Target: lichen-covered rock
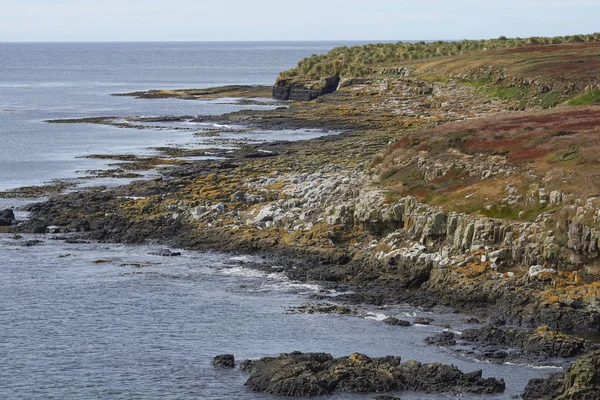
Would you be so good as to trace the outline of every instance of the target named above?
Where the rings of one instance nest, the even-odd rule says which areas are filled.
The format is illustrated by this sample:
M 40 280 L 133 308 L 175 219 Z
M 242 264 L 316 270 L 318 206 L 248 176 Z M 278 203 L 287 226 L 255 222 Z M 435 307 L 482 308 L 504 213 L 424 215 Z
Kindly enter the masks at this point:
M 557 374 L 545 379 L 532 379 L 528 384 L 523 394 L 523 399 L 528 400 L 600 400 L 600 350 L 596 350 L 581 357 L 576 361 L 567 373 L 563 374 Z
M 482 371 L 477 371 L 466 374 L 454 367 L 437 363 L 424 364 L 414 361 L 401 362 L 399 357 L 370 358 L 365 355 L 356 353 L 347 357 L 333 358 L 330 354 L 320 353 L 304 353 L 296 352 L 275 357 L 265 358 L 251 363 L 251 374 L 246 384 L 250 390 L 285 396 L 305 397 L 327 395 L 336 391 L 341 392 L 368 393 L 400 391 L 418 391 L 456 393 L 487 394 L 504 392 L 505 386 L 504 381 L 493 378 L 482 378 Z
M 565 389 L 559 399 L 570 400 L 580 399 L 583 400 L 596 400 L 600 399 L 600 349 L 579 358 L 571 368 L 566 379 Z

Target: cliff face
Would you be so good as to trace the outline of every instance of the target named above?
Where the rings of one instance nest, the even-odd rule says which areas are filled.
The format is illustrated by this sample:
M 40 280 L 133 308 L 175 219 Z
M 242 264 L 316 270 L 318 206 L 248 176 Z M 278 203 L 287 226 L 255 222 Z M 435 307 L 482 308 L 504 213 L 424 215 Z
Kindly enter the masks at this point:
M 337 89 L 340 78 L 336 75 L 317 81 L 304 80 L 300 80 L 293 78 L 283 79 L 279 79 L 273 87 L 273 98 L 280 100 L 309 101 L 323 95 L 334 92 Z

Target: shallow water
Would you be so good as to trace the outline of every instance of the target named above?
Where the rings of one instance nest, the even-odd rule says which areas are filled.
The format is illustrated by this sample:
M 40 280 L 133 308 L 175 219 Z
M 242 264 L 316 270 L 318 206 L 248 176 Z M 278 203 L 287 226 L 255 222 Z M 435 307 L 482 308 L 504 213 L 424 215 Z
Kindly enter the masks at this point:
M 485 376 L 503 377 L 507 383 L 507 393 L 487 398 L 506 399 L 521 392 L 528 379 L 554 370 L 481 363 L 423 344 L 424 336 L 443 329 L 438 326 L 391 327 L 378 320 L 391 315 L 409 319 L 419 315 L 433 317 L 437 325 L 452 324 L 452 329 L 461 330 L 464 316 L 446 313 L 427 313 L 409 306 L 360 310 L 361 316 L 286 314 L 287 308 L 309 301 L 310 294 L 323 291 L 318 285 L 290 282 L 278 273 L 269 274 L 248 269 L 238 263 L 248 257 L 184 251 L 182 257 L 161 257 L 148 254 L 158 247 L 96 244 L 70 244 L 44 236 L 29 235 L 19 240 L 3 233 L 0 237 L 0 339 L 0 398 L 13 399 L 269 399 L 273 397 L 246 391 L 243 385 L 247 375 L 237 370 L 217 370 L 210 366 L 211 357 L 221 353 L 234 353 L 237 359 L 254 358 L 297 350 L 327 352 L 340 357 L 357 351 L 373 356 L 397 355 L 405 359 L 454 364 L 466 371 L 483 368 Z M 444 399 L 446 395 L 404 394 L 401 398 Z M 343 394 L 332 399 L 367 399 L 371 396 Z M 42 239 L 38 246 L 24 247 L 25 240 Z M 143 268 L 124 264 L 144 264 Z

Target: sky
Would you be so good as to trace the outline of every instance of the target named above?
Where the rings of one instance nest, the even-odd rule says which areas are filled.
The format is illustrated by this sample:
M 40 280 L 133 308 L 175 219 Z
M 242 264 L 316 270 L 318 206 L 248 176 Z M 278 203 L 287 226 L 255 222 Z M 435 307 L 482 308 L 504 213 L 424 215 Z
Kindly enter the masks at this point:
M 449 40 L 495 38 L 501 36 L 513 37 L 550 36 L 600 32 L 600 0 L 529 1 L 525 0 L 0 0 L 0 42 L 47 41 L 256 41 L 363 40 Z

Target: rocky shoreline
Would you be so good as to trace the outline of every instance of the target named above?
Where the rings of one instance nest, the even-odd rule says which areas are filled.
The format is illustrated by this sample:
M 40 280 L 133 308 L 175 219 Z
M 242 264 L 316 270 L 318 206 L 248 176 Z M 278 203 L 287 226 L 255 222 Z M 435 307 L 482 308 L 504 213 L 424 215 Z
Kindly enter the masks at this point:
M 9 222 L 14 232 L 77 232 L 83 238 L 103 241 L 137 243 L 156 241 L 181 248 L 257 253 L 277 258 L 290 279 L 323 281 L 353 287 L 354 293 L 338 297 L 343 304 L 390 304 L 406 302 L 424 307 L 449 306 L 495 325 L 483 330 L 463 333 L 461 340 L 483 343 L 478 351 L 484 359 L 528 361 L 581 357 L 565 378 L 532 383 L 526 398 L 560 389 L 562 398 L 600 398 L 598 392 L 573 389 L 572 382 L 580 364 L 594 364 L 599 357 L 592 344 L 555 331 L 600 333 L 600 280 L 597 264 L 599 255 L 596 197 L 580 194 L 556 175 L 572 173 L 570 160 L 584 151 L 555 154 L 555 146 L 579 136 L 570 132 L 594 127 L 595 106 L 546 112 L 535 110 L 514 116 L 514 106 L 461 83 L 429 80 L 404 74 L 398 77 L 374 77 L 336 83 L 336 90 L 295 93 L 303 100 L 317 99 L 267 111 L 246 110 L 221 116 L 202 117 L 202 121 L 239 124 L 249 129 L 331 129 L 342 133 L 306 141 L 251 144 L 227 154 L 226 160 L 201 160 L 171 167 L 157 180 L 139 181 L 114 189 L 97 188 L 53 197 L 45 203 L 28 206 L 32 218 L 22 223 Z M 476 134 L 506 123 L 527 137 L 527 158 L 511 158 L 511 146 L 521 146 L 521 142 L 496 134 L 494 147 Z M 217 96 L 241 90 L 236 87 L 203 93 L 133 93 L 139 97 Z M 542 132 L 535 124 L 560 118 L 576 120 L 567 130 Z M 57 122 L 112 124 L 110 117 Z M 448 335 L 430 341 L 440 345 L 456 344 L 455 338 Z M 369 359 L 368 365 L 382 363 L 392 369 L 404 364 Z M 160 122 L 191 118 L 187 116 L 164 116 L 152 121 Z M 533 152 L 534 146 L 545 146 L 542 152 Z M 592 375 L 582 386 L 595 381 Z M 527 188 L 518 186 L 526 178 Z M 503 125 L 495 131 L 509 131 Z

